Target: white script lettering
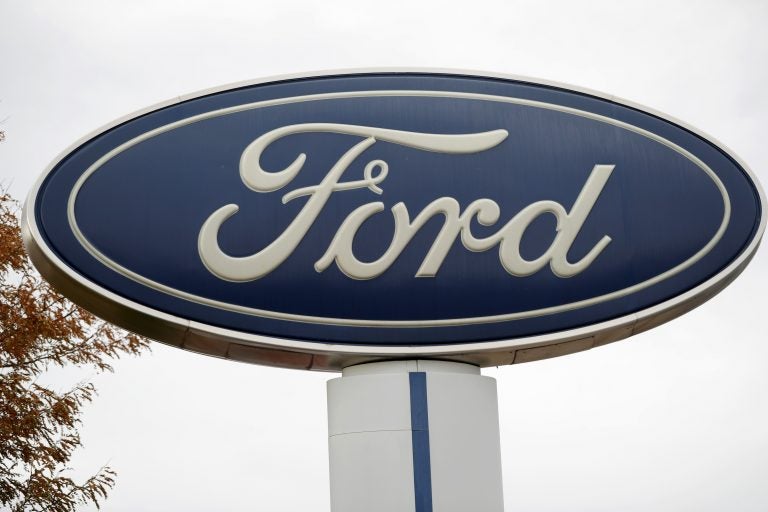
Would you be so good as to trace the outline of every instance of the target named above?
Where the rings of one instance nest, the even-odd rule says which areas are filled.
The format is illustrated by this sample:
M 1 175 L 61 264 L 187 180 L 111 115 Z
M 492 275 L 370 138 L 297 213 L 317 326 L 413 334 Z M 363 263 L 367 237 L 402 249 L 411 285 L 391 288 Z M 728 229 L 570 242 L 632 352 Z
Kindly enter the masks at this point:
M 470 227 L 474 218 L 483 226 L 493 226 L 500 219 L 500 207 L 491 199 L 477 199 L 462 212 L 459 203 L 452 197 L 441 197 L 429 204 L 412 221 L 405 203 L 399 202 L 391 208 L 395 224 L 392 240 L 383 255 L 373 262 L 362 262 L 353 253 L 354 236 L 366 220 L 385 209 L 384 202 L 374 202 L 363 205 L 351 212 L 340 226 L 324 255 L 315 264 L 316 272 L 322 272 L 334 262 L 343 273 L 354 279 L 372 279 L 384 273 L 396 260 L 411 240 L 427 221 L 438 215 L 445 217 L 442 227 L 415 276 L 434 278 L 457 237 L 469 251 L 486 251 L 499 244 L 499 258 L 506 271 L 515 276 L 526 276 L 537 272 L 548 264 L 555 275 L 565 278 L 576 275 L 589 267 L 612 239 L 605 235 L 584 257 L 574 263 L 568 261 L 567 254 L 612 172 L 614 165 L 595 165 L 569 212 L 556 201 L 538 201 L 524 208 L 494 234 L 484 238 L 475 238 Z M 284 126 L 262 135 L 247 147 L 240 159 L 240 175 L 246 186 L 257 192 L 266 193 L 282 189 L 294 179 L 306 162 L 306 154 L 301 154 L 285 169 L 275 172 L 265 171 L 260 164 L 261 154 L 273 141 L 291 134 L 310 132 L 331 132 L 365 137 L 339 159 L 319 184 L 294 190 L 282 196 L 283 204 L 299 197 L 310 196 L 304 206 L 286 229 L 271 244 L 254 254 L 243 257 L 232 257 L 222 251 L 218 243 L 218 233 L 223 223 L 239 210 L 236 204 L 225 205 L 210 215 L 201 228 L 198 239 L 199 254 L 206 268 L 221 279 L 238 282 L 255 280 L 269 274 L 290 256 L 306 234 L 333 193 L 363 188 L 380 195 L 384 192 L 379 185 L 386 179 L 390 168 L 384 160 L 371 160 L 364 168 L 362 180 L 340 182 L 347 168 L 367 149 L 380 140 L 427 151 L 454 154 L 482 152 L 500 144 L 508 135 L 506 130 L 454 135 L 419 133 L 361 126 L 323 123 Z M 548 213 L 556 218 L 556 235 L 545 253 L 533 260 L 525 260 L 520 253 L 520 243 L 527 228 L 537 217 Z

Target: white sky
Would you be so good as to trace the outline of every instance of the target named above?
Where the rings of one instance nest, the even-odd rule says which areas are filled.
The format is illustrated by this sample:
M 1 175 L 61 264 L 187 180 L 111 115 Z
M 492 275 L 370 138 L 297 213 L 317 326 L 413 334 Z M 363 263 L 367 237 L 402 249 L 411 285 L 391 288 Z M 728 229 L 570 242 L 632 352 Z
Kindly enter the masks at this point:
M 226 83 L 288 73 L 337 68 L 384 66 L 419 66 L 476 69 L 538 77 L 600 90 L 658 109 L 702 129 L 735 151 L 768 185 L 768 31 L 768 4 L 765 0 L 677 1 L 417 1 L 357 2 L 261 1 L 0 1 L 0 119 L 8 139 L 0 145 L 0 177 L 20 199 L 49 162 L 77 138 L 118 117 L 174 96 Z M 768 511 L 768 330 L 765 323 L 768 250 L 763 249 L 742 276 L 713 300 L 682 318 L 629 340 L 565 358 L 483 371 L 498 379 L 505 502 L 507 511 Z M 153 354 L 118 363 L 116 373 L 95 377 L 101 394 L 84 415 L 83 439 L 86 445 L 73 463 L 82 476 L 109 462 L 120 474 L 105 511 L 328 510 L 325 381 L 334 375 L 289 371 L 222 361 L 154 344 Z M 53 379 L 63 385 L 73 376 L 62 373 Z

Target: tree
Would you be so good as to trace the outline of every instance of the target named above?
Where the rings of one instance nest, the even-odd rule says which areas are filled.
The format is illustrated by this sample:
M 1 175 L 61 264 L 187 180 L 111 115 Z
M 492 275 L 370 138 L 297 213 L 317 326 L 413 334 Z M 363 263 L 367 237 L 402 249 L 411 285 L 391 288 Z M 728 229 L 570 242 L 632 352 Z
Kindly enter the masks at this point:
M 68 301 L 54 290 L 36 273 L 24 251 L 19 226 L 19 205 L 7 193 L 0 191 L 0 508 L 14 512 L 40 511 L 69 512 L 84 504 L 99 504 L 113 487 L 116 473 L 107 466 L 83 482 L 77 483 L 69 475 L 68 463 L 75 449 L 82 445 L 78 432 L 81 408 L 93 399 L 96 391 L 92 383 L 81 383 L 63 393 L 40 384 L 37 378 L 51 368 L 69 366 L 88 367 L 101 371 L 112 371 L 109 361 L 122 355 L 137 355 L 149 347 L 146 339 L 121 330 Z

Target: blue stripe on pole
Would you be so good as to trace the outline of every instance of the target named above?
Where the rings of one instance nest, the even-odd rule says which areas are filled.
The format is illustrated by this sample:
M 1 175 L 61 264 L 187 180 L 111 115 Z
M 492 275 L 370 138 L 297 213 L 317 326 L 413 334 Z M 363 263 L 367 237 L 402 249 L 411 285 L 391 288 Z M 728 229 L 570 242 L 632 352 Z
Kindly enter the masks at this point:
M 415 505 L 415 512 L 432 512 L 432 496 L 431 473 L 429 434 L 427 399 L 426 372 L 421 372 L 409 372 L 412 442 Z

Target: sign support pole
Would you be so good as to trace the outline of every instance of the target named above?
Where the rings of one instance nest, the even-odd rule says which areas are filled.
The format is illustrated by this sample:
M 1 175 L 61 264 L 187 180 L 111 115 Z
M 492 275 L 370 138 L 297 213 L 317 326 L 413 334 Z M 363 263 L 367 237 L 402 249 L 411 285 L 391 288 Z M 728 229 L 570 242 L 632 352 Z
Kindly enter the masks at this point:
M 456 511 L 503 512 L 503 505 L 496 379 L 480 375 L 479 367 L 462 363 L 426 360 L 371 362 L 345 368 L 341 377 L 330 380 L 327 385 L 328 403 L 331 512 L 451 512 Z

